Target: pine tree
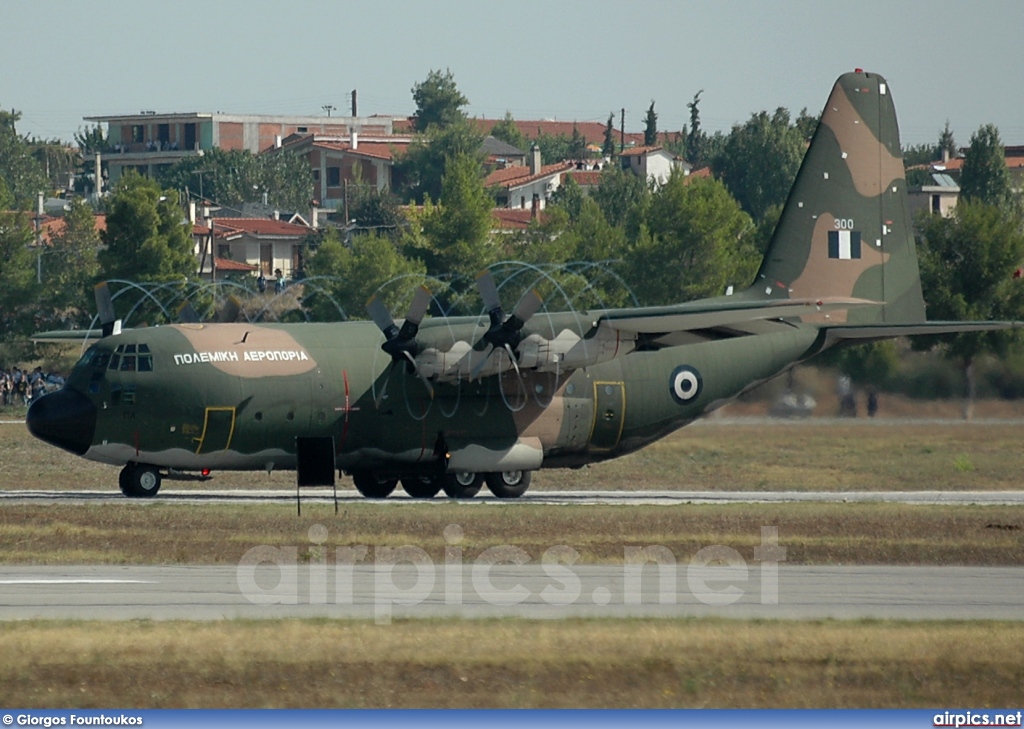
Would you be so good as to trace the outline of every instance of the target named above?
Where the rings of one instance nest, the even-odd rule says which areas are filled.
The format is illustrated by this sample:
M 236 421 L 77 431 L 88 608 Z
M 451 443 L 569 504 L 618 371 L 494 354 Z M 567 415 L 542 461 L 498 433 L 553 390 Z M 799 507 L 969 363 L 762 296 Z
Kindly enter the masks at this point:
M 1012 200 L 1011 180 L 1005 161 L 1005 152 L 996 126 L 989 124 L 981 127 L 971 138 L 970 145 L 965 155 L 960 181 L 960 199 L 965 200 L 973 200 L 1000 207 L 1004 206 Z
M 614 156 L 616 148 L 614 137 L 614 127 L 613 129 L 614 112 L 610 112 L 604 133 L 604 140 L 602 148 L 602 153 L 607 157 Z
M 649 147 L 657 144 L 657 115 L 654 110 L 655 103 L 653 99 L 645 117 L 644 145 Z
M 692 101 L 687 104 L 690 114 L 690 123 L 686 141 L 686 160 L 695 168 L 702 167 L 704 163 L 704 135 L 700 127 L 699 101 L 704 89 L 700 89 L 694 96 Z
M 957 149 L 953 134 L 950 128 L 949 120 L 947 120 L 944 129 L 940 134 L 938 144 L 938 155 L 941 160 L 944 151 L 947 153 L 950 160 L 957 156 Z

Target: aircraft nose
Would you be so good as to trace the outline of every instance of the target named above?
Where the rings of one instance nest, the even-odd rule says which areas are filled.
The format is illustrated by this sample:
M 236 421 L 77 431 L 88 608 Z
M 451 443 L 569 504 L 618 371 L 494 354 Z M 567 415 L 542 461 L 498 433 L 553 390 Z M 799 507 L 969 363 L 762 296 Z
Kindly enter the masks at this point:
M 79 455 L 84 455 L 91 446 L 97 419 L 96 408 L 86 396 L 74 389 L 66 388 L 46 395 L 33 401 L 26 416 L 26 422 L 29 430 L 37 438 Z

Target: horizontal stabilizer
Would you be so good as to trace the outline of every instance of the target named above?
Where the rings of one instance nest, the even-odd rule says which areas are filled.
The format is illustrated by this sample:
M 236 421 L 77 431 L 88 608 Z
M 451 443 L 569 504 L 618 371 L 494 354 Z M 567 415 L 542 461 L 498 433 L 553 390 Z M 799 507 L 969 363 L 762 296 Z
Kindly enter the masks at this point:
M 936 335 L 970 332 L 995 331 L 1024 328 L 1024 322 L 998 321 L 927 321 L 911 324 L 897 324 L 857 325 L 845 326 L 841 325 L 822 328 L 832 342 L 861 340 L 876 340 L 907 336 Z

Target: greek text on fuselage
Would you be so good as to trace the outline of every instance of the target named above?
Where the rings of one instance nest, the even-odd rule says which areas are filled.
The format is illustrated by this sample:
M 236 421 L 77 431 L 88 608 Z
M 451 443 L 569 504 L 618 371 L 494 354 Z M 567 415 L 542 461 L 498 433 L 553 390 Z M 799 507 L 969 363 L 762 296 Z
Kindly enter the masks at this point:
M 176 365 L 184 365 L 204 363 L 236 362 L 240 361 L 253 362 L 284 362 L 309 360 L 308 354 L 301 350 L 269 350 L 265 351 L 243 351 L 241 358 L 238 351 L 226 351 L 202 352 L 175 354 L 174 359 Z

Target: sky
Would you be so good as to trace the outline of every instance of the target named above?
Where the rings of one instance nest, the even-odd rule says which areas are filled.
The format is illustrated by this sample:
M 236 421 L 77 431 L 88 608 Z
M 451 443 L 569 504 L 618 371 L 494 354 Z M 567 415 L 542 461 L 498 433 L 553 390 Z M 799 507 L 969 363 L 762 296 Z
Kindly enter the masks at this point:
M 859 0 L 850 3 L 825 0 L 619 0 L 428 1 L 204 0 L 71 2 L 63 0 L 0 0 L 0 108 L 21 111 L 20 133 L 71 140 L 85 117 L 151 111 L 325 115 L 324 104 L 348 114 L 350 90 L 357 89 L 359 114 L 411 114 L 415 107 L 410 90 L 433 69 L 450 69 L 473 117 L 500 118 L 509 110 L 516 119 L 550 119 L 604 122 L 625 107 L 627 131 L 642 131 L 645 110 L 654 101 L 660 130 L 679 130 L 689 119 L 687 104 L 701 89 L 700 114 L 705 131 L 726 131 L 759 110 L 820 111 L 836 77 L 859 67 L 885 76 L 893 93 L 905 145 L 935 142 L 947 119 L 961 147 L 981 124 L 996 123 L 1004 144 L 1024 144 L 1024 50 L 1020 43 L 1024 4 L 1021 0 Z

